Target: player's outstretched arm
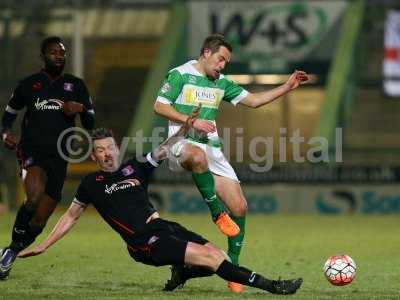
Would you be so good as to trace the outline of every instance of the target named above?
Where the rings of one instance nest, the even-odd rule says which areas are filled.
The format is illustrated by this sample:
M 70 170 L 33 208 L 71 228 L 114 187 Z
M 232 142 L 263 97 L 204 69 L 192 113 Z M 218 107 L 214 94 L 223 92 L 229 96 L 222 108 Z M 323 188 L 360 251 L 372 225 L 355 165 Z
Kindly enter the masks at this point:
M 34 248 L 25 250 L 19 253 L 18 257 L 25 258 L 27 257 L 39 255 L 43 253 L 53 244 L 63 237 L 73 226 L 77 221 L 82 214 L 85 209 L 85 207 L 73 202 L 69 208 L 61 217 L 55 226 L 52 231 L 46 239 L 46 240 Z
M 273 101 L 292 90 L 297 88 L 300 84 L 306 82 L 308 79 L 308 75 L 303 71 L 296 70 L 289 78 L 285 83 L 273 89 L 264 92 L 254 93 L 249 93 L 249 95 L 239 103 L 249 107 L 256 108 L 260 107 Z

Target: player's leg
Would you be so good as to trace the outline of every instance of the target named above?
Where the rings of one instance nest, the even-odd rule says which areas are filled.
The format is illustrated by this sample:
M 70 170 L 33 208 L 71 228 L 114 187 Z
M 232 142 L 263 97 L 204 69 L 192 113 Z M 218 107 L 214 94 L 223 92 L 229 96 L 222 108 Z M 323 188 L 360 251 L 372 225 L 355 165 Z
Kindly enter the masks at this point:
M 26 176 L 24 180 L 24 186 L 26 194 L 26 199 L 18 211 L 13 229 L 12 240 L 10 247 L 14 252 L 19 252 L 27 247 L 32 243 L 34 238 L 30 228 L 30 222 L 36 213 L 40 203 L 40 201 L 44 194 L 47 181 L 47 175 L 41 166 L 33 166 L 29 168 L 28 167 Z
M 164 222 L 166 230 L 154 234 L 158 239 L 151 239 L 156 241 L 150 245 L 151 249 L 147 254 L 156 265 L 163 265 L 170 264 L 178 266 L 191 266 L 195 271 L 190 272 L 190 269 L 186 270 L 191 274 L 190 278 L 199 277 L 194 275 L 208 276 L 214 273 L 226 280 L 262 289 L 277 294 L 290 294 L 296 292 L 302 283 L 302 278 L 290 280 L 270 280 L 248 269 L 232 264 L 226 254 L 220 249 L 199 235 L 186 229 L 177 223 L 160 220 L 157 222 Z M 181 281 L 181 285 L 190 277 L 188 276 Z
M 45 188 L 45 192 L 42 196 L 36 213 L 32 219 L 30 223 L 31 228 L 40 234 L 46 225 L 48 220 L 54 211 L 60 201 L 62 197 L 62 192 L 66 175 L 67 169 L 67 162 L 62 159 L 51 158 L 53 159 L 46 161 L 46 172 L 48 175 L 48 180 Z
M 37 162 L 41 166 L 34 166 L 28 169 L 28 173 L 24 182 L 27 195 L 27 199 L 26 203 L 31 203 L 33 208 L 33 212 L 28 225 L 28 229 L 29 237 L 24 242 L 17 245 L 11 245 L 10 248 L 17 252 L 19 252 L 30 245 L 42 231 L 46 224 L 48 219 L 51 215 L 61 198 L 64 181 L 66 176 L 67 162 L 60 158 L 49 156 L 49 157 L 37 155 L 41 159 Z M 40 183 L 37 182 L 37 178 L 41 178 Z M 34 193 L 35 197 L 30 196 Z M 36 187 L 40 185 L 40 189 Z M 34 203 L 31 199 L 34 198 Z M 13 233 L 16 233 L 15 229 Z
M 49 218 L 58 204 L 58 202 L 44 193 L 39 201 L 39 204 L 34 215 L 26 228 L 25 233 L 24 233 L 19 230 L 13 232 L 13 238 L 10 246 L 1 250 L 0 269 L 0 279 L 6 279 L 10 272 L 17 255 L 20 251 L 26 248 L 33 243 L 37 236 L 41 234 Z M 14 243 L 18 240 L 18 243 L 15 248 Z
M 28 167 L 24 182 L 27 199 L 18 212 L 13 231 L 11 244 L 6 248 L 2 250 L 2 254 L 0 260 L 0 278 L 4 279 L 7 278 L 17 254 L 22 250 L 26 248 L 33 243 L 36 238 L 42 231 L 61 198 L 62 190 L 66 174 L 67 164 L 64 160 L 51 157 L 44 159 L 34 162 L 41 164 Z
M 220 148 L 216 147 L 206 146 L 207 156 L 210 170 L 214 175 L 215 185 L 217 194 L 222 201 L 231 213 L 231 217 L 239 227 L 240 231 L 239 235 L 228 239 L 229 248 L 228 250 L 228 254 L 234 264 L 238 264 L 238 260 L 240 253 L 245 233 L 245 217 L 247 210 L 247 202 L 242 192 L 239 181 L 234 170 L 225 157 Z
M 195 184 L 209 208 L 213 219 L 217 217 L 221 213 L 224 211 L 224 207 L 217 197 L 215 191 L 214 179 L 213 179 L 212 175 L 208 169 L 207 159 L 203 150 L 198 147 L 191 144 L 186 144 L 182 150 L 182 154 L 179 160 L 180 163 L 183 168 L 191 172 L 192 172 L 192 177 L 195 183 Z
M 185 264 L 207 268 L 211 270 L 220 277 L 230 282 L 235 282 L 267 291 L 274 294 L 294 294 L 301 285 L 303 280 L 299 278 L 287 280 L 271 280 L 253 271 L 241 266 L 235 265 L 228 261 L 221 250 L 217 249 L 212 249 L 203 245 L 191 242 L 188 242 L 185 254 Z
M 35 232 L 36 236 L 38 236 L 43 230 L 46 225 L 48 220 L 54 211 L 58 204 L 59 200 L 56 200 L 51 197 L 45 193 L 44 193 L 40 199 L 38 208 L 35 214 L 29 224 L 32 231 Z
M 171 278 L 167 281 L 163 290 L 166 291 L 172 291 L 179 287 L 183 287 L 186 281 L 193 278 L 205 277 L 212 276 L 215 272 L 207 268 L 193 265 L 177 264 L 171 266 Z M 187 240 L 192 242 L 203 245 L 208 248 L 212 251 L 221 251 L 222 255 L 228 260 L 230 260 L 227 254 L 205 239 L 201 236 L 193 232 L 188 230 L 179 224 L 177 222 L 171 226 L 173 236 L 185 244 Z M 171 225 L 174 222 L 170 222 Z
M 239 226 L 240 232 L 237 236 L 228 238 L 228 254 L 231 259 L 232 263 L 238 265 L 239 263 L 239 258 L 242 247 L 245 234 L 245 223 L 247 208 L 247 202 L 242 192 L 240 185 L 232 168 L 227 161 L 220 160 L 219 164 L 213 167 L 220 167 L 216 170 L 222 175 L 224 176 L 214 175 L 217 193 L 226 206 L 230 211 L 232 220 Z M 243 288 L 241 285 L 230 281 L 227 286 L 234 292 L 238 293 L 242 292 Z
M 31 166 L 26 171 L 26 175 L 24 179 L 24 185 L 26 196 L 26 200 L 18 210 L 12 232 L 12 240 L 9 246 L 1 250 L 0 263 L 0 279 L 5 279 L 8 275 L 17 254 L 22 250 L 29 246 L 34 240 L 37 235 L 31 229 L 29 225 L 38 208 L 40 199 L 44 193 L 47 180 L 46 172 L 40 166 Z
M 239 234 L 239 227 L 233 222 L 225 211 L 225 208 L 216 194 L 214 178 L 208 167 L 207 157 L 202 149 L 187 142 L 182 148 L 179 154 L 179 162 L 183 168 L 191 172 L 192 172 L 192 177 L 197 187 L 210 210 L 213 220 L 224 234 L 228 236 L 235 236 Z
M 221 176 L 215 175 L 216 191 L 220 198 L 224 203 L 231 213 L 231 217 L 240 228 L 240 234 L 234 237 L 228 238 L 228 254 L 234 264 L 239 264 L 239 258 L 245 234 L 245 221 L 247 210 L 247 202 L 242 192 L 239 182 L 230 178 L 225 177 Z

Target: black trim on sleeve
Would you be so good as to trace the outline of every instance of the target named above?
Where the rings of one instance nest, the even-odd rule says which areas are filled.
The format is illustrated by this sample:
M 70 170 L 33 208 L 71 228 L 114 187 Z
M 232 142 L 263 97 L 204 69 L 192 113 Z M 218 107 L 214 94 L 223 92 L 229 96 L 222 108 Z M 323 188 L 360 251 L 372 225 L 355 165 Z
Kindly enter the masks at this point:
M 72 202 L 79 205 L 83 207 L 87 207 L 87 204 L 80 201 L 75 197 L 73 201 Z
M 150 153 L 147 153 L 146 158 L 149 163 L 154 167 L 158 167 L 160 164 L 160 163 L 153 159 L 152 154 L 152 152 L 148 152 Z

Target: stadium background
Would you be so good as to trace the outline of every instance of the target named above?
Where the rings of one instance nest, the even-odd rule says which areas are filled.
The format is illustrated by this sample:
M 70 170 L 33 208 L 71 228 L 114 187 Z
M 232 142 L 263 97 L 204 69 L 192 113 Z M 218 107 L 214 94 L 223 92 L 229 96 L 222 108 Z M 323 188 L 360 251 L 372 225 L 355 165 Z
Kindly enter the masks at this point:
M 389 245 L 398 241 L 398 214 L 400 210 L 400 151 L 399 128 L 400 96 L 387 95 L 384 89 L 383 63 L 385 55 L 384 37 L 385 23 L 389 12 L 400 7 L 396 1 L 228 1 L 141 1 L 129 0 L 107 1 L 0 1 L 0 105 L 5 107 L 12 89 L 18 80 L 40 68 L 39 43 L 47 35 L 59 35 L 66 41 L 68 52 L 67 71 L 83 77 L 89 87 L 95 106 L 98 124 L 113 128 L 117 138 L 134 137 L 139 131 L 150 137 L 153 127 L 166 126 L 165 121 L 155 116 L 152 106 L 163 77 L 170 68 L 197 56 L 204 36 L 216 31 L 225 34 L 234 46 L 233 60 L 224 73 L 253 92 L 280 85 L 295 68 L 302 69 L 311 74 L 310 82 L 270 105 L 254 110 L 222 104 L 217 122 L 221 134 L 226 128 L 232 136 L 228 141 L 230 151 L 229 156 L 242 182 L 242 187 L 249 203 L 249 227 L 249 235 L 255 222 L 275 229 L 279 241 L 279 232 L 289 234 L 290 223 L 300 225 L 305 235 L 309 226 L 327 229 L 329 221 L 341 234 L 371 238 L 367 244 L 377 242 Z M 190 227 L 191 223 L 199 232 L 208 216 L 206 207 L 190 180 L 190 174 L 173 174 L 164 166 L 156 172 L 151 197 L 161 211 Z M 6 242 L 14 210 L 23 197 L 15 155 L 2 147 L 0 151 L 0 214 L 2 243 Z M 305 140 L 299 150 L 304 158 L 314 145 L 306 143 L 314 137 L 324 137 L 328 144 L 317 153 L 321 158 L 319 163 L 297 162 L 289 139 L 297 129 Z M 95 167 L 90 161 L 70 165 L 63 196 L 63 204 L 69 205 L 81 177 Z M 336 246 L 342 239 L 334 232 L 331 249 L 326 249 L 318 254 L 329 255 L 358 248 L 356 240 L 349 248 Z M 255 137 L 273 137 L 272 147 L 267 148 L 265 143 L 253 144 L 259 159 L 255 162 L 248 149 Z M 272 156 L 273 168 L 267 172 L 255 173 L 249 165 L 264 166 Z M 282 140 L 286 142 L 285 161 L 279 155 Z M 372 230 L 371 223 L 381 231 L 361 232 L 349 227 Z M 210 228 L 206 235 L 221 241 Z M 252 266 L 253 262 L 246 253 L 243 261 Z M 130 154 L 134 155 L 135 144 L 130 144 Z M 101 223 L 99 218 L 93 217 L 93 224 Z M 325 153 L 329 153 L 327 162 L 322 160 Z M 379 248 L 369 254 L 379 255 Z M 313 242 L 319 244 L 318 234 Z M 239 140 L 244 147 L 236 147 Z M 390 277 L 386 283 L 392 288 Z M 19 123 L 13 129 L 18 132 Z M 337 128 L 341 129 L 341 140 Z

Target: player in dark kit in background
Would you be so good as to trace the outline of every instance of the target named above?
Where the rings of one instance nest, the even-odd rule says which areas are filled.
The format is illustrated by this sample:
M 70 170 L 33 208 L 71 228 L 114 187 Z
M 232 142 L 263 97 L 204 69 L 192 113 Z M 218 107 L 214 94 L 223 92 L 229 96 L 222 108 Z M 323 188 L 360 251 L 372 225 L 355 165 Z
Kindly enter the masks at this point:
M 62 40 L 58 37 L 50 37 L 43 40 L 40 55 L 45 67 L 40 71 L 20 81 L 14 91 L 2 117 L 2 139 L 6 147 L 12 149 L 16 148 L 16 139 L 10 131 L 19 111 L 26 108 L 21 127 L 21 135 L 17 149 L 17 153 L 23 177 L 26 199 L 18 211 L 12 231 L 12 240 L 9 246 L 0 250 L 0 279 L 7 278 L 17 254 L 34 242 L 35 238 L 41 233 L 48 219 L 60 200 L 68 163 L 58 154 L 57 142 L 60 135 L 63 131 L 75 126 L 75 115 L 79 114 L 83 126 L 88 130 L 94 128 L 94 111 L 87 88 L 82 80 L 72 75 L 63 73 L 66 60 L 66 50 Z M 61 142 L 61 147 L 65 152 L 65 145 Z
M 132 159 L 123 164 L 119 163 L 120 152 L 110 130 L 102 128 L 92 131 L 93 147 L 92 158 L 97 164 L 99 171 L 91 173 L 82 179 L 77 191 L 75 198 L 66 213 L 62 216 L 53 230 L 45 241 L 31 250 L 26 250 L 20 253 L 20 257 L 28 257 L 43 253 L 53 244 L 64 236 L 74 225 L 90 202 L 94 206 L 101 216 L 125 241 L 131 257 L 136 261 L 153 266 L 174 265 L 176 271 L 179 266 L 184 272 L 174 272 L 172 277 L 166 286 L 164 290 L 172 290 L 177 286 L 182 284 L 189 278 L 209 276 L 216 274 L 223 279 L 262 289 L 275 294 L 294 294 L 303 282 L 301 278 L 289 280 L 270 280 L 243 267 L 232 264 L 224 252 L 199 235 L 186 229 L 177 223 L 161 219 L 149 200 L 147 189 L 149 182 L 149 176 L 162 159 L 166 158 L 168 150 L 176 140 L 170 138 L 159 147 L 147 154 L 144 162 L 140 162 L 136 159 Z M 192 126 L 196 114 L 192 115 L 173 137 L 185 135 Z

